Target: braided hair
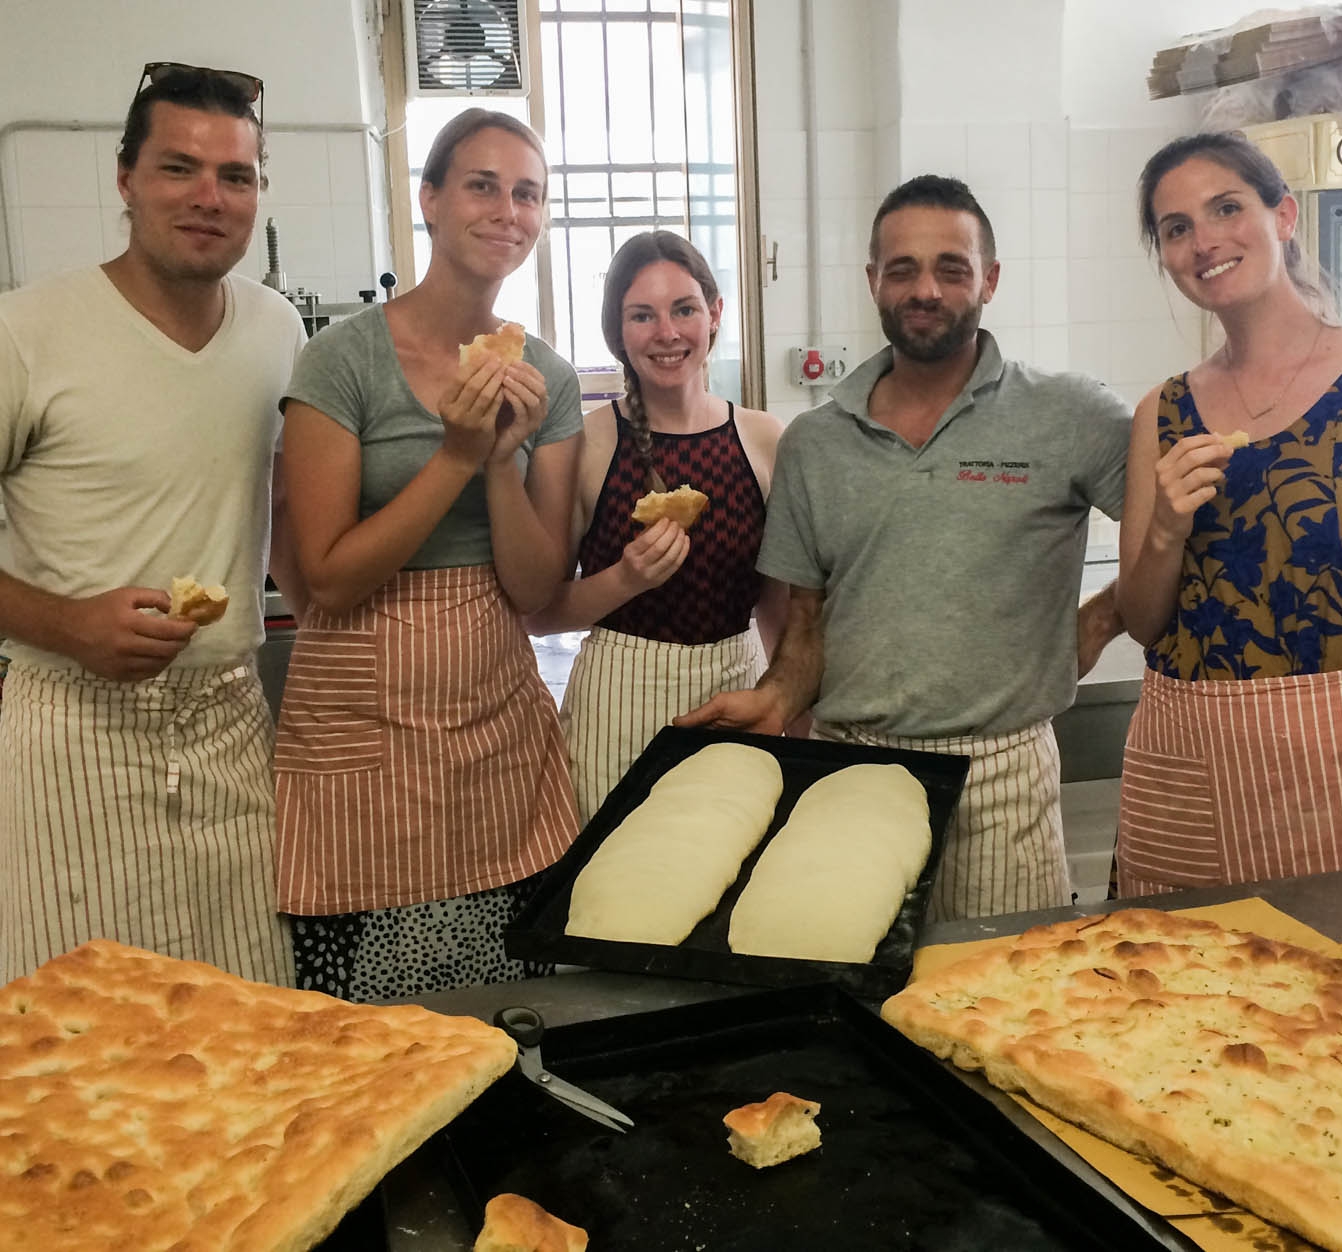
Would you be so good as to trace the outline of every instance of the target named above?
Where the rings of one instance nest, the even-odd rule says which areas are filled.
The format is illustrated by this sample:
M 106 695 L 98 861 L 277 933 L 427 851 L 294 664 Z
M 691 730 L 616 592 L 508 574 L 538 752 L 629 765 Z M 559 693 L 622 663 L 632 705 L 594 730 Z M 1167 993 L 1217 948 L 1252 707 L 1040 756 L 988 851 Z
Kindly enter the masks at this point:
M 656 471 L 652 459 L 652 434 L 642 397 L 641 382 L 624 349 L 622 331 L 624 298 L 640 272 L 649 265 L 666 259 L 680 266 L 698 283 L 707 304 L 713 305 L 719 298 L 719 290 L 711 270 L 701 253 L 686 238 L 669 231 L 658 230 L 634 235 L 617 250 L 608 268 L 604 287 L 601 320 L 603 336 L 608 348 L 622 365 L 626 399 L 625 414 L 630 426 L 637 454 L 651 482 Z M 716 338 L 715 330 L 710 337 L 710 350 Z

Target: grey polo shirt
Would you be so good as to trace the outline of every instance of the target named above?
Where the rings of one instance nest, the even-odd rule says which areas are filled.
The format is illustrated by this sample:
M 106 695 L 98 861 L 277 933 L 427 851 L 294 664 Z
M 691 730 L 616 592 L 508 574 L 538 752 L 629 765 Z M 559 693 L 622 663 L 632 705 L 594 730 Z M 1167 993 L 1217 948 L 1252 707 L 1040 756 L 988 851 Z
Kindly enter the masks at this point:
M 1002 357 L 990 333 L 980 330 L 977 368 L 922 448 L 915 448 L 867 415 L 871 391 L 893 364 L 889 348 L 864 362 L 833 390 L 829 402 L 796 418 L 781 438 L 758 569 L 764 574 L 800 587 L 824 590 L 825 669 L 815 715 L 827 723 L 852 723 L 877 734 L 919 736 L 1008 733 L 1048 718 L 1071 705 L 1076 685 L 1076 619 L 1090 507 L 1117 518 L 1121 510 L 1131 412 L 1125 401 L 1099 383 L 1079 374 L 1048 374 Z
M 360 521 L 372 515 L 397 496 L 443 442 L 443 420 L 416 399 L 399 364 L 382 305 L 335 323 L 315 335 L 301 353 L 285 395 L 321 411 L 360 439 L 361 448 Z M 407 569 L 446 568 L 486 564 L 493 561 L 484 473 L 478 470 L 419 549 L 404 563 Z M 540 339 L 527 335 L 523 359 L 541 372 L 547 389 L 548 411 L 538 430 L 526 438 L 515 457 L 524 476 L 536 447 L 573 437 L 582 431 L 580 388 L 574 369 Z

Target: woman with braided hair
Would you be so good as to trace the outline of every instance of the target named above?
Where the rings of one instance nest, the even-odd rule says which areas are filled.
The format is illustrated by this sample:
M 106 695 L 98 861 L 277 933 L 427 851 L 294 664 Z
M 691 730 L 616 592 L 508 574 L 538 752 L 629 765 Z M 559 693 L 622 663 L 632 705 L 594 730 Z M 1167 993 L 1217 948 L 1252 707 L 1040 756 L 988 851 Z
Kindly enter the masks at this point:
M 573 551 L 578 570 L 547 609 L 528 620 L 534 634 L 591 628 L 576 659 L 561 712 L 580 815 L 584 824 L 659 728 L 719 692 L 755 683 L 780 628 L 785 604 L 781 589 L 754 571 L 781 422 L 767 413 L 739 407 L 707 391 L 704 368 L 720 324 L 723 302 L 708 264 L 687 240 L 669 231 L 653 231 L 632 237 L 619 249 L 607 270 L 601 324 L 607 345 L 623 366 L 626 395 L 585 417 Z M 684 483 L 707 495 L 708 503 L 690 532 L 668 517 L 641 530 L 631 517 L 636 502 L 651 490 L 675 489 Z

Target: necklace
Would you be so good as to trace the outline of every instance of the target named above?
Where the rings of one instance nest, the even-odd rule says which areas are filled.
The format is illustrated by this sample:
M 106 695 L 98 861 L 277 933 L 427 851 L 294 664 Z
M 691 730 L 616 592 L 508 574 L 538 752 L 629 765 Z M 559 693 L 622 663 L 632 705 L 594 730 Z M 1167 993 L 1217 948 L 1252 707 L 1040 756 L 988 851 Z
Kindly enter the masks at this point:
M 1255 412 L 1251 410 L 1244 396 L 1227 352 L 1228 371 L 1237 396 L 1246 415 L 1252 423 L 1274 411 L 1300 375 L 1304 367 L 1313 356 L 1325 325 L 1320 321 L 1310 348 L 1294 370 L 1286 383 L 1269 405 Z

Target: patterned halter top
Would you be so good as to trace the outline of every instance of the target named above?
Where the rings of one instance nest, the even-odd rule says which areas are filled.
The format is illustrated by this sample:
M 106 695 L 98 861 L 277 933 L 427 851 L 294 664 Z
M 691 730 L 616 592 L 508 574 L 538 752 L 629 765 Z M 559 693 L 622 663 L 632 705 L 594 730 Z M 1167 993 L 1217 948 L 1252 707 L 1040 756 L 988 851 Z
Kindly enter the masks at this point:
M 734 407 L 729 403 L 726 423 L 693 435 L 652 432 L 652 463 L 670 490 L 685 483 L 705 493 L 710 501 L 691 530 L 689 555 L 667 582 L 632 599 L 596 624 L 614 631 L 664 642 L 695 644 L 713 643 L 744 631 L 760 594 L 761 579 L 754 567 L 763 534 L 765 499 L 737 432 Z M 640 531 L 630 517 L 636 501 L 647 492 L 646 475 L 630 426 L 614 404 L 618 441 L 589 526 L 577 553 L 584 577 L 619 562 L 625 546 Z

